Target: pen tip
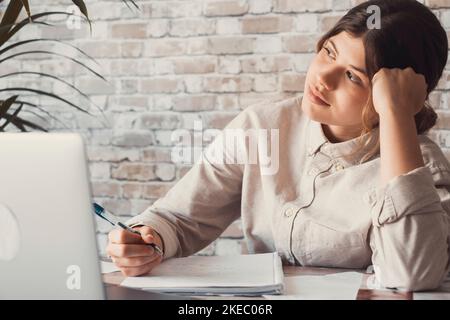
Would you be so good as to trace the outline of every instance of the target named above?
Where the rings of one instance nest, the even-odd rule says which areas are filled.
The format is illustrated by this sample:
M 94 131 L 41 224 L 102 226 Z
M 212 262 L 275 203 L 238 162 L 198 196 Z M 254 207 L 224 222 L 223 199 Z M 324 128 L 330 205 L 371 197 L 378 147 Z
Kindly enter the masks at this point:
M 93 203 L 94 209 L 96 213 L 102 213 L 104 209 L 98 204 L 97 203 Z

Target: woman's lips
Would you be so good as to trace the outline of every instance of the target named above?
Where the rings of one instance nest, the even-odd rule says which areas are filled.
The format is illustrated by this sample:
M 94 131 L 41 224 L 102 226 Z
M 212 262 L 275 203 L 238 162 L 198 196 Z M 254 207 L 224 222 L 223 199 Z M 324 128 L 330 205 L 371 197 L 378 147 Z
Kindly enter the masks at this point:
M 313 103 L 324 106 L 330 106 L 329 104 L 324 101 L 319 97 L 315 95 L 314 94 L 311 88 L 312 87 L 309 87 L 308 94 L 309 98 Z

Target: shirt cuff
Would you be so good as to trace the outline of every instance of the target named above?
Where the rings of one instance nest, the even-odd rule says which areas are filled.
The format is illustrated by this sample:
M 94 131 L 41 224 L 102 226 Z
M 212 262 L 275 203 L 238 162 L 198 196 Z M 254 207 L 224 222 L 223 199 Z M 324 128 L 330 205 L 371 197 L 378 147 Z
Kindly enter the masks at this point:
M 176 235 L 172 230 L 169 224 L 162 218 L 150 212 L 145 212 L 141 214 L 126 221 L 126 224 L 131 227 L 142 225 L 148 226 L 154 229 L 160 236 L 163 242 L 164 250 L 164 254 L 163 258 L 166 259 L 170 258 L 176 255 L 178 248 L 177 244 L 178 242 Z
M 379 227 L 385 223 L 391 223 L 396 221 L 402 217 L 411 214 L 416 214 L 439 210 L 441 207 L 440 202 L 440 198 L 436 190 L 433 178 L 430 169 L 425 166 L 411 170 L 410 172 L 395 177 L 382 187 L 376 187 L 369 190 L 365 195 L 365 199 L 371 208 L 371 214 L 373 225 Z

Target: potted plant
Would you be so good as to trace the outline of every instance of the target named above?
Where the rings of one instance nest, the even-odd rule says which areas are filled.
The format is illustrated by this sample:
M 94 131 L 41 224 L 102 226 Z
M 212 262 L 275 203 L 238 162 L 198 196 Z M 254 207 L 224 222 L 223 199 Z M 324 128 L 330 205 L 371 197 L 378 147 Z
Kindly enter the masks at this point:
M 75 14 L 62 11 L 51 11 L 36 13 L 31 12 L 28 0 L 10 0 L 7 4 L 3 4 L 4 0 L 0 0 L 0 5 L 4 7 L 5 9 L 0 22 L 0 70 L 3 62 L 8 61 L 17 57 L 32 54 L 41 54 L 62 57 L 68 59 L 72 62 L 80 65 L 96 76 L 106 80 L 103 76 L 88 66 L 78 59 L 63 54 L 58 52 L 47 50 L 32 50 L 26 49 L 17 51 L 27 44 L 46 42 L 56 42 L 73 47 L 82 55 L 87 59 L 94 60 L 83 51 L 70 44 L 57 39 L 43 38 L 30 39 L 13 42 L 14 36 L 20 32 L 29 24 L 33 24 L 50 25 L 44 20 L 50 16 L 61 15 L 71 16 Z M 10 95 L 5 98 L 0 98 L 0 132 L 3 132 L 9 126 L 13 126 L 23 132 L 34 130 L 48 131 L 40 125 L 21 117 L 21 111 L 27 108 L 29 112 L 36 114 L 33 110 L 38 110 L 49 117 L 55 118 L 50 112 L 46 111 L 44 106 L 22 100 L 20 94 L 25 92 L 48 97 L 59 101 L 81 112 L 90 114 L 88 110 L 54 93 L 43 90 L 24 87 L 20 87 L 0 88 L 0 94 Z M 22 70 L 21 71 L 2 74 L 0 71 L 0 78 L 4 79 L 24 75 L 34 75 L 47 78 L 62 83 L 70 88 L 90 101 L 88 97 L 74 86 L 66 81 L 57 76 L 47 73 Z M 72 3 L 77 6 L 83 17 L 89 24 L 92 29 L 88 13 L 88 10 L 83 0 L 71 0 Z M 128 6 L 132 5 L 138 8 L 136 4 L 133 0 L 121 0 Z M 20 20 L 21 15 L 26 12 L 26 18 Z

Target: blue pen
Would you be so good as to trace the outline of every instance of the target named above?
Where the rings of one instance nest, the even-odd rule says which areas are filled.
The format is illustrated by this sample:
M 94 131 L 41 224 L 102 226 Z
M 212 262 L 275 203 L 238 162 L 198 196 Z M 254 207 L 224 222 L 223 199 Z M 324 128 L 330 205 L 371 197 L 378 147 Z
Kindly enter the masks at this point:
M 96 203 L 93 204 L 95 214 L 99 216 L 101 218 L 105 220 L 114 226 L 118 226 L 125 230 L 127 230 L 135 234 L 140 235 L 141 235 L 138 231 L 133 229 L 119 221 L 118 221 L 117 217 L 112 214 L 105 209 L 100 205 Z M 163 252 L 161 248 L 155 244 L 151 243 L 152 244 L 147 244 L 149 245 L 157 252 L 161 255 L 163 255 Z

